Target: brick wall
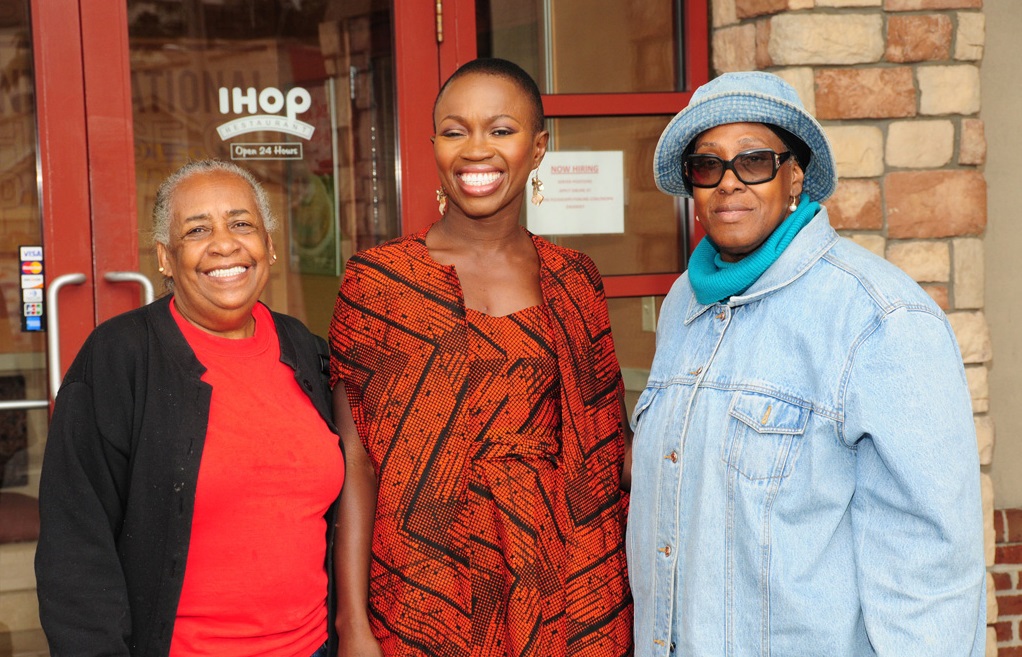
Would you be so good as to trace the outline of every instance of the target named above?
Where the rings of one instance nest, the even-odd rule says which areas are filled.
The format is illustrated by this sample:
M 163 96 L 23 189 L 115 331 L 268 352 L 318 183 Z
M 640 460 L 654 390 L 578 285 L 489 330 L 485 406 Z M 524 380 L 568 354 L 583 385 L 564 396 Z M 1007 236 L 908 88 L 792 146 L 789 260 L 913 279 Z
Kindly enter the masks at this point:
M 998 657 L 1022 657 L 1022 509 L 998 509 L 994 513 L 996 540 L 996 562 L 991 571 L 996 590 L 999 615 L 994 626 L 999 650 Z
M 947 313 L 960 344 L 971 391 L 981 465 L 988 568 L 995 565 L 993 489 L 989 474 L 995 429 L 989 416 L 988 369 L 993 354 L 984 309 L 984 234 L 987 218 L 987 189 L 982 167 L 987 154 L 981 113 L 979 68 L 985 44 L 985 20 L 981 0 L 711 0 L 712 17 L 711 56 L 713 74 L 739 70 L 768 70 L 784 77 L 797 89 L 807 108 L 819 118 L 834 146 L 840 182 L 836 194 L 826 202 L 834 226 L 845 235 L 901 267 L 923 287 Z M 997 601 L 992 578 L 988 576 L 988 619 L 997 619 Z M 994 626 L 989 627 L 987 655 L 998 655 Z

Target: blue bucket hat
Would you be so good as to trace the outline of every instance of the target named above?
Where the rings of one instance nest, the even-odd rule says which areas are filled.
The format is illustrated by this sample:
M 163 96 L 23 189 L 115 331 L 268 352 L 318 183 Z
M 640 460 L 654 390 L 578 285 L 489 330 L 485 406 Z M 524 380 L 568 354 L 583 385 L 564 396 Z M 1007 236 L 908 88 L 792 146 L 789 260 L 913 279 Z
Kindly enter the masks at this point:
M 803 141 L 812 153 L 804 178 L 803 188 L 812 201 L 822 202 L 834 192 L 837 185 L 836 166 L 831 148 L 820 124 L 805 109 L 794 88 L 780 77 L 767 72 L 738 72 L 724 74 L 699 87 L 693 94 L 689 105 L 672 119 L 660 137 L 654 156 L 654 176 L 658 188 L 665 193 L 690 198 L 693 192 L 683 177 L 682 156 L 692 141 L 703 132 L 719 125 L 745 122 L 770 124 L 788 131 Z

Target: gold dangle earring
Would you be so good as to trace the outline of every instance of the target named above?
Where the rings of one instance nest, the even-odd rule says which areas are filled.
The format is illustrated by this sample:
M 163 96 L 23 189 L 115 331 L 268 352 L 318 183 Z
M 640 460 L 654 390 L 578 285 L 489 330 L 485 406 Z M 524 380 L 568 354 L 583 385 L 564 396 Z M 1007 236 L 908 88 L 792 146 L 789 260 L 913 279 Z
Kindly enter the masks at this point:
M 533 191 L 532 193 L 531 202 L 537 207 L 541 205 L 545 197 L 542 193 L 544 186 L 538 177 L 538 169 L 531 181 Z
M 791 200 L 788 208 L 790 212 L 795 212 L 798 207 L 798 200 L 795 196 L 791 196 Z
M 441 216 L 445 215 L 447 210 L 448 200 L 446 193 L 442 186 L 436 190 L 436 199 L 438 202 L 438 209 Z

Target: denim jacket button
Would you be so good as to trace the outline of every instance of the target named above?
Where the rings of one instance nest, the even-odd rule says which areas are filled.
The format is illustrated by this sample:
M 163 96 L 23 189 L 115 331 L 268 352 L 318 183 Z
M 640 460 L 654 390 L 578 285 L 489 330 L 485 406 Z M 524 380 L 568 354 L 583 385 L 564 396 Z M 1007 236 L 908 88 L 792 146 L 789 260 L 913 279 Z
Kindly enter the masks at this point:
M 677 452 L 672 450 L 672 452 L 666 456 L 665 455 L 665 459 L 668 459 L 672 461 L 672 463 L 677 463 L 678 459 L 678 457 Z
M 666 545 L 662 548 L 658 548 L 658 551 L 669 557 L 671 553 L 671 547 L 668 543 L 668 545 Z

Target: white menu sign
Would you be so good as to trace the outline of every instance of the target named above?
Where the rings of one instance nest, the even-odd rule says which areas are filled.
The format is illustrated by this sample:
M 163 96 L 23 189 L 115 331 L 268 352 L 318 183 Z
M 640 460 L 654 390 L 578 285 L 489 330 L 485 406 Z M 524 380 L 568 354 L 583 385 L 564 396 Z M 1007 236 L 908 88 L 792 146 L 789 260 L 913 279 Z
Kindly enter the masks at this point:
M 548 151 L 538 171 L 539 178 L 543 183 L 544 200 L 539 207 L 527 202 L 527 227 L 531 232 L 541 235 L 610 234 L 624 232 L 624 202 L 623 151 Z M 532 184 L 526 186 L 526 199 L 532 198 Z

